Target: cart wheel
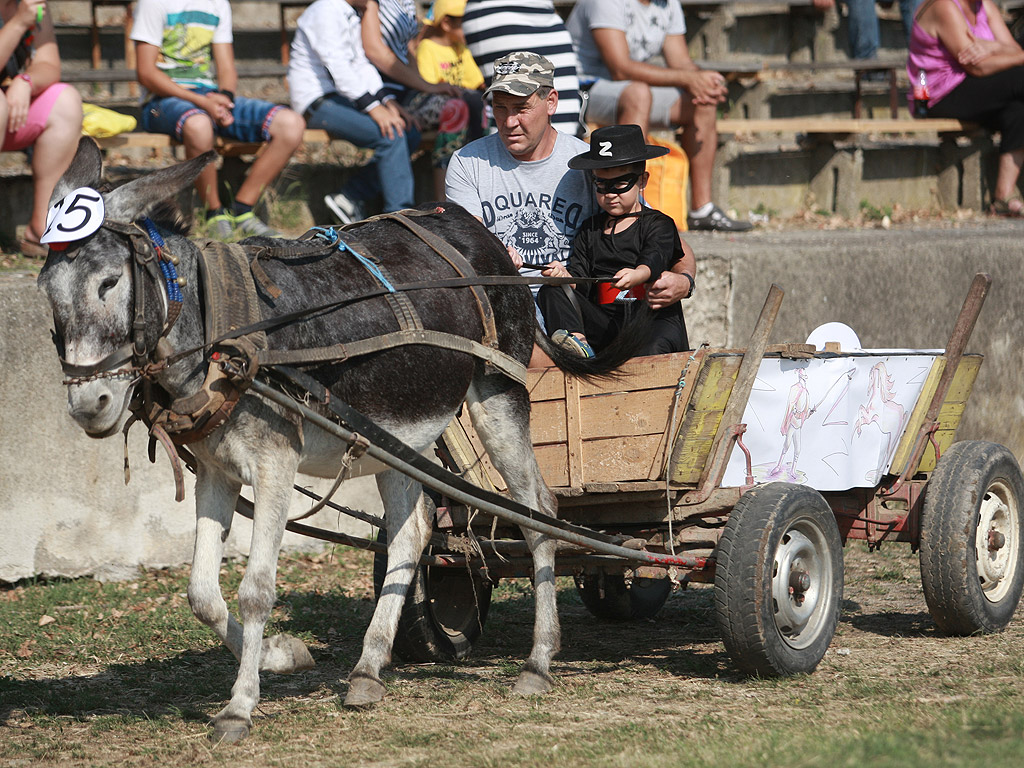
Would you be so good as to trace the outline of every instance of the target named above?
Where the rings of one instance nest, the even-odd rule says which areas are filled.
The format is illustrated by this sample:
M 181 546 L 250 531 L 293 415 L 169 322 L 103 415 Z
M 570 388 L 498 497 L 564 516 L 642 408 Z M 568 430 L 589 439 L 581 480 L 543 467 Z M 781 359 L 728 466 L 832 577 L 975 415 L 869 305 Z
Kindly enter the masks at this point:
M 621 621 L 647 619 L 652 618 L 662 607 L 671 593 L 672 586 L 668 578 L 634 578 L 627 587 L 623 574 L 601 570 L 574 577 L 578 593 L 585 606 L 592 615 L 602 620 Z
M 967 635 L 979 632 L 996 632 L 1007 626 L 1018 604 L 1024 585 L 1024 549 L 1022 545 L 1021 501 L 1024 497 L 1024 479 L 1014 455 L 1002 445 L 978 441 L 965 441 L 954 444 L 941 458 L 926 487 L 921 524 L 920 561 L 923 591 L 931 614 L 942 632 L 953 635 Z
M 744 672 L 764 676 L 782 676 L 813 672 L 831 643 L 838 621 L 843 587 L 843 562 L 841 537 L 833 514 L 822 496 L 812 488 L 781 482 L 758 487 L 744 494 L 731 512 L 716 551 L 715 601 L 718 626 L 726 648 L 735 664 Z
M 449 662 L 466 657 L 481 634 L 490 605 L 492 588 L 491 582 L 462 568 L 447 568 L 421 565 L 417 570 L 404 603 L 393 648 L 394 653 L 404 661 L 416 663 L 429 662 Z M 379 598 L 387 568 L 387 554 L 375 552 L 373 573 L 375 598 Z M 380 531 L 377 541 L 386 541 L 386 532 Z

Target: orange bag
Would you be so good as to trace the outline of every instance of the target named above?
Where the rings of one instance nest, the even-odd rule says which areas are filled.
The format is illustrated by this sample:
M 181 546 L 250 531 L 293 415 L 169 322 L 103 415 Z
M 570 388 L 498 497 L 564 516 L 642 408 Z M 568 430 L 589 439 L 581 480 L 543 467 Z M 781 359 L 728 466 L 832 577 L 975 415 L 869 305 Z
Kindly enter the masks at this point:
M 647 204 L 671 217 L 681 231 L 687 231 L 687 193 L 689 162 L 681 147 L 674 143 L 649 136 L 648 143 L 669 148 L 669 154 L 646 162 L 646 166 L 650 176 L 644 195 Z

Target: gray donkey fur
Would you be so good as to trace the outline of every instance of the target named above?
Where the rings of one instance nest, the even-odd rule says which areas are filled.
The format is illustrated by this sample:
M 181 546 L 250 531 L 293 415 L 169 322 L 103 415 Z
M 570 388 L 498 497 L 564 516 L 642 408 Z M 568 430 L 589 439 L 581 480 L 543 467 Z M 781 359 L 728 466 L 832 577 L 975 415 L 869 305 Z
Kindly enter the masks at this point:
M 242 396 L 229 421 L 193 447 L 196 458 L 196 539 L 188 596 L 194 614 L 218 635 L 240 662 L 230 702 L 214 717 L 212 738 L 231 742 L 247 736 L 260 690 L 259 671 L 290 673 L 313 666 L 304 643 L 285 634 L 264 639 L 264 628 L 274 603 L 277 561 L 295 472 L 333 479 L 339 472 L 345 446 L 334 436 L 250 392 Z M 486 373 L 483 363 L 466 354 L 431 347 L 407 346 L 307 371 L 322 384 L 417 451 L 428 449 L 464 403 L 489 453 L 516 500 L 551 516 L 557 506 L 539 471 L 529 436 L 529 397 L 525 387 L 501 375 Z M 38 281 L 52 305 L 56 334 L 64 343 L 64 358 L 73 365 L 93 365 L 130 338 L 133 290 L 147 290 L 146 342 L 152 350 L 162 327 L 162 287 L 149 279 L 144 286 L 133 285 L 127 240 L 105 228 L 61 252 L 51 251 Z M 395 471 L 377 468 L 377 482 L 386 512 L 389 566 L 358 662 L 351 673 L 345 705 L 360 707 L 378 702 L 385 694 L 379 671 L 388 664 L 404 598 L 431 530 L 430 508 L 418 483 Z M 123 222 L 154 216 L 186 282 L 183 312 L 167 337 L 175 350 L 188 350 L 203 342 L 196 246 L 172 219 L 160 217 L 169 199 L 190 185 L 211 156 L 203 156 L 131 182 L 104 194 L 107 219 Z M 336 252 L 324 259 L 292 263 L 270 260 L 260 263 L 283 292 L 276 300 L 259 295 L 264 318 L 375 290 L 380 285 L 347 254 Z M 554 539 L 524 530 L 534 561 L 536 608 L 532 650 L 513 689 L 520 695 L 540 694 L 551 689 L 550 662 L 560 643 L 555 600 Z M 267 333 L 271 349 L 301 349 L 331 345 L 397 330 L 396 319 L 382 298 L 375 298 Z M 375 221 L 356 231 L 398 283 L 455 276 L 452 269 L 420 241 L 393 221 Z M 123 375 L 93 379 L 68 386 L 68 406 L 71 417 L 92 437 L 107 437 L 120 429 L 134 382 L 128 371 Z M 479 274 L 515 275 L 503 245 L 457 205 L 417 221 L 459 248 Z M 230 614 L 219 585 L 219 568 L 241 486 L 253 487 L 255 509 L 248 565 L 238 593 L 239 620 Z M 530 291 L 524 286 L 488 288 L 502 351 L 526 364 L 537 334 Z M 426 326 L 480 340 L 483 324 L 468 289 L 436 289 L 408 294 Z M 81 186 L 100 186 L 102 158 L 94 142 L 82 140 L 76 158 L 55 191 L 54 200 Z M 175 398 L 198 391 L 208 362 L 197 352 L 159 374 L 157 383 Z M 605 373 L 623 360 L 583 361 L 544 341 L 540 342 L 561 368 L 581 376 Z

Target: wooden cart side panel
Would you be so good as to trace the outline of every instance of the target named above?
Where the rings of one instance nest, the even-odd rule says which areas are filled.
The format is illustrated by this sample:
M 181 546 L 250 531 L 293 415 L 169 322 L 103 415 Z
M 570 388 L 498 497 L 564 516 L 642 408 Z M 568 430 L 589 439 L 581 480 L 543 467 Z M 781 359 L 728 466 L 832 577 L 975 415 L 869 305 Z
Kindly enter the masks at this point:
M 953 444 L 955 435 L 981 366 L 983 355 L 973 354 L 963 356 L 937 417 L 938 427 L 934 437 L 942 454 Z M 893 459 L 890 470 L 894 473 L 899 473 L 909 460 L 916 437 L 922 425 L 946 362 L 945 356 L 935 359 Z M 918 467 L 911 473 L 932 471 L 936 464 L 935 450 L 929 441 Z
M 689 399 L 681 424 L 674 441 L 669 466 L 669 477 L 673 483 L 687 485 L 698 483 L 709 456 L 727 403 L 743 358 L 741 354 L 707 355 L 699 373 L 693 394 Z

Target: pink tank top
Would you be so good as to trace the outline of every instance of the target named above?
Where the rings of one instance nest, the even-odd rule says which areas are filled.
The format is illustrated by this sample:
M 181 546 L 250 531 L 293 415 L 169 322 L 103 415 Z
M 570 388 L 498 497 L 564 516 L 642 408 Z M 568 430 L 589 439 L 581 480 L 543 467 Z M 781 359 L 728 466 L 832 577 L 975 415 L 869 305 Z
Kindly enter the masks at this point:
M 933 106 L 966 79 L 967 74 L 952 53 L 936 38 L 924 31 L 915 18 L 910 38 L 907 71 L 911 85 L 911 92 L 908 96 L 908 100 L 913 101 L 912 89 L 919 81 L 919 72 L 924 69 L 929 93 L 928 107 Z M 976 39 L 994 40 L 994 35 L 991 30 L 984 5 L 978 0 L 975 25 L 964 19 Z M 958 7 L 963 13 L 959 0 L 954 0 Z

